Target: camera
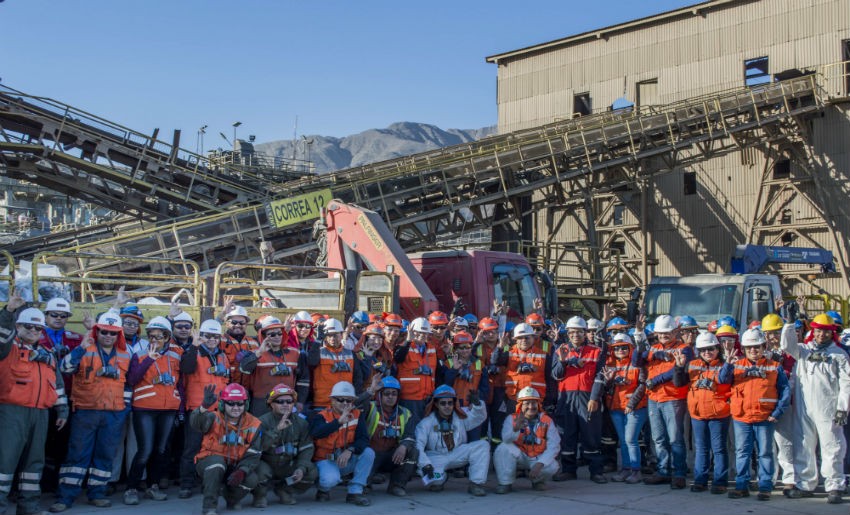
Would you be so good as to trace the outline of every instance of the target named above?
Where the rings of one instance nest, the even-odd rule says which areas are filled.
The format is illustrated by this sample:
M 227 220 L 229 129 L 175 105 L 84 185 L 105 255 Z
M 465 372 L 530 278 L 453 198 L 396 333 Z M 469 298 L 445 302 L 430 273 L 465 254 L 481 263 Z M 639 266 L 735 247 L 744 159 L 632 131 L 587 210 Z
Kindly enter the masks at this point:
M 386 438 L 398 438 L 399 436 L 399 430 L 394 426 L 387 426 L 383 432 L 383 436 Z
M 536 367 L 530 363 L 525 362 L 521 362 L 517 368 L 517 373 L 533 373 L 536 371 Z
M 289 366 L 285 363 L 279 363 L 274 366 L 270 372 L 272 376 L 291 376 L 292 372 Z
M 40 362 L 50 364 L 53 358 L 53 356 L 50 352 L 45 349 L 41 348 L 37 348 L 30 351 L 29 361 L 34 362 Z
M 453 428 L 451 423 L 447 420 L 441 419 L 439 422 L 438 430 L 442 433 L 451 433 L 453 432 Z
M 343 372 L 350 372 L 351 368 L 349 364 L 345 361 L 336 361 L 332 367 L 330 371 L 334 373 Z
M 756 366 L 753 366 L 746 370 L 745 377 L 753 377 L 766 378 L 766 373 L 761 369 Z
M 229 369 L 223 364 L 219 363 L 214 366 L 209 368 L 208 371 L 209 374 L 222 377 L 227 377 L 229 374 Z
M 622 376 L 616 376 L 613 380 L 613 385 L 624 386 L 630 384 L 630 382 L 626 377 Z
M 413 372 L 416 375 L 427 375 L 429 376 L 433 374 L 433 372 L 429 365 L 422 365 L 421 366 L 416 368 Z
M 174 377 L 169 373 L 164 373 L 155 377 L 152 383 L 155 385 L 159 384 L 170 385 L 174 385 L 175 383 Z
M 695 388 L 700 389 L 713 389 L 715 383 L 713 379 L 707 378 L 700 378 L 695 384 Z
M 119 370 L 114 367 L 110 365 L 106 365 L 97 371 L 96 376 L 108 378 L 113 379 L 120 379 L 120 374 Z

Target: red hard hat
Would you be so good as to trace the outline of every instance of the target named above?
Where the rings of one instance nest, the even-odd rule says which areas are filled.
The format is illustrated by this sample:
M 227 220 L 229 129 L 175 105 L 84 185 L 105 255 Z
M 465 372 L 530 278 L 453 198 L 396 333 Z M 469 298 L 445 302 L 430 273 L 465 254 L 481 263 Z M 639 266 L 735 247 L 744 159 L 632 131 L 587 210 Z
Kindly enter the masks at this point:
M 717 330 L 717 320 L 712 320 L 714 321 L 709 322 L 707 326 L 707 330 L 712 333 L 715 333 Z
M 448 325 L 448 318 L 446 314 L 440 311 L 433 311 L 429 316 L 428 320 L 431 325 L 446 326 Z
M 468 344 L 473 344 L 473 337 L 468 332 L 464 331 L 460 331 L 452 336 L 452 341 L 454 345 Z
M 383 336 L 383 331 L 380 325 L 376 323 L 371 323 L 373 324 L 368 325 L 364 331 L 362 335 L 372 335 Z
M 531 313 L 525 318 L 525 323 L 531 326 L 536 328 L 543 327 L 545 324 L 543 317 L 537 313 Z
M 479 330 L 484 331 L 498 330 L 499 326 L 497 321 L 490 317 L 484 317 L 479 320 L 478 327 Z
M 244 387 L 236 383 L 230 383 L 221 391 L 220 398 L 223 401 L 248 401 L 248 392 Z
M 393 313 L 384 313 L 384 326 L 400 327 L 399 328 L 403 326 L 403 320 L 401 316 L 397 314 Z
M 369 317 L 370 324 L 374 324 L 382 322 L 381 321 L 381 316 L 377 314 L 371 314 L 370 312 Z

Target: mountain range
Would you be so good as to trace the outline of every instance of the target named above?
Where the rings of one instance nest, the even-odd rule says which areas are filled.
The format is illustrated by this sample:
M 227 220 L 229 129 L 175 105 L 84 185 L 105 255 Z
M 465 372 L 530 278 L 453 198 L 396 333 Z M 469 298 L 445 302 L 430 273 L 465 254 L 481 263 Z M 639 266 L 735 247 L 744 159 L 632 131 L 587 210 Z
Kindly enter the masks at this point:
M 255 150 L 264 154 L 286 158 L 294 158 L 313 161 L 318 174 L 390 159 L 435 149 L 474 141 L 496 133 L 496 125 L 477 129 L 443 129 L 429 124 L 410 122 L 397 122 L 383 129 L 371 129 L 352 135 L 341 138 L 315 135 L 303 136 L 297 140 L 280 140 L 255 144 Z

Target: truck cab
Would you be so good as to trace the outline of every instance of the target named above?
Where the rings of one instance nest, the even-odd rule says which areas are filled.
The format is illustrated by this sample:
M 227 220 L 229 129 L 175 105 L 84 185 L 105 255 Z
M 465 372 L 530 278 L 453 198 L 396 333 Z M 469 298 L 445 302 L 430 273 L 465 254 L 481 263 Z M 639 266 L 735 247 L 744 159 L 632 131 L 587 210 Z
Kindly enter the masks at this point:
M 750 321 L 763 318 L 766 314 L 775 312 L 774 299 L 782 294 L 778 276 L 766 274 L 699 274 L 685 277 L 656 277 L 652 279 L 646 293 L 645 301 L 647 320 L 651 321 L 660 314 L 669 314 L 674 316 L 689 315 L 695 318 L 700 326 L 704 328 L 711 322 L 725 316 L 730 316 L 737 320 L 740 327 L 746 327 Z

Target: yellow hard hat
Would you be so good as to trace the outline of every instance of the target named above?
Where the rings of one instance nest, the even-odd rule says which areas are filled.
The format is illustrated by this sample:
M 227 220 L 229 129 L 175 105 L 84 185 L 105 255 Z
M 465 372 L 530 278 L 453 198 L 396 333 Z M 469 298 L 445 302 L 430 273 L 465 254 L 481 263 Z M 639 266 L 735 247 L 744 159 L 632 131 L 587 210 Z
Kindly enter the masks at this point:
M 836 330 L 835 322 L 833 318 L 826 314 L 822 313 L 814 317 L 810 325 L 814 329 Z
M 718 328 L 715 334 L 718 338 L 725 336 L 737 336 L 738 334 L 737 330 L 733 326 L 725 325 Z
M 762 331 L 773 331 L 782 329 L 784 324 L 782 319 L 778 314 L 772 313 L 767 315 L 762 319 L 761 323 L 761 327 Z

